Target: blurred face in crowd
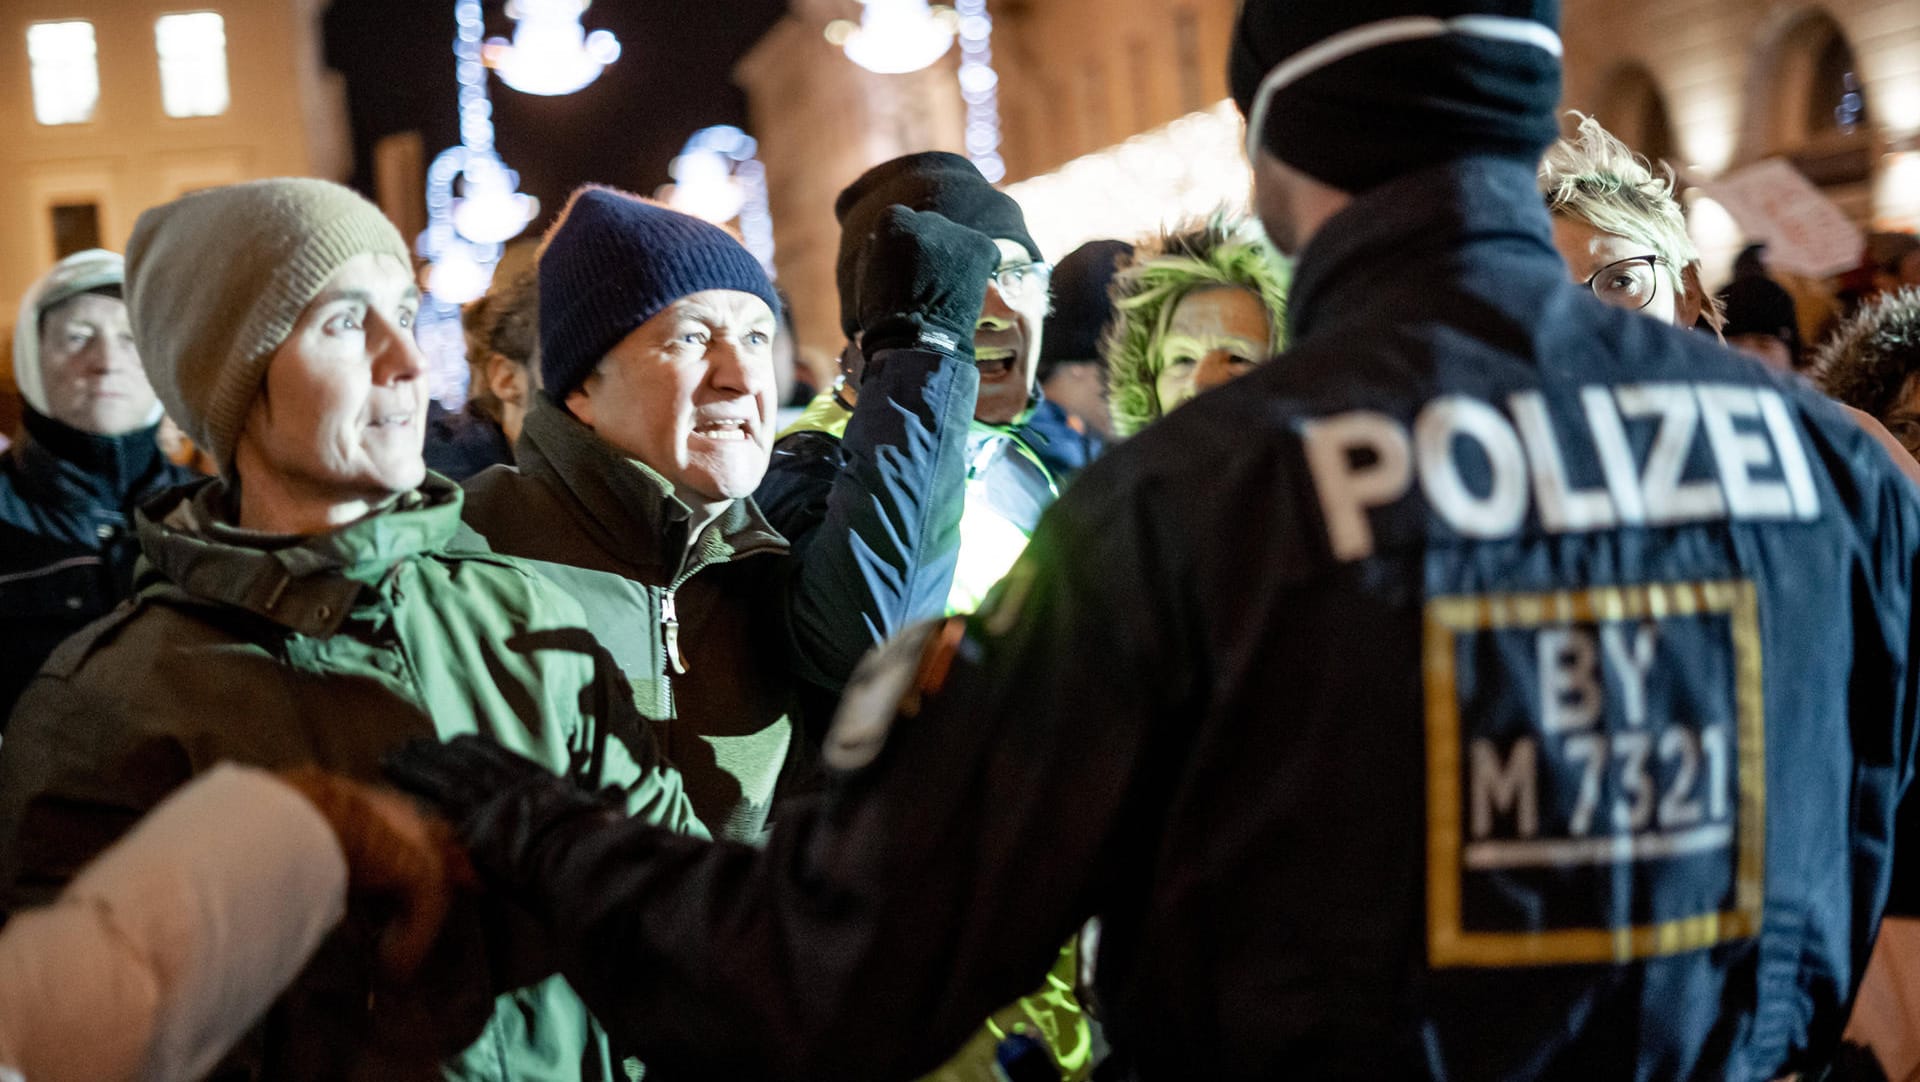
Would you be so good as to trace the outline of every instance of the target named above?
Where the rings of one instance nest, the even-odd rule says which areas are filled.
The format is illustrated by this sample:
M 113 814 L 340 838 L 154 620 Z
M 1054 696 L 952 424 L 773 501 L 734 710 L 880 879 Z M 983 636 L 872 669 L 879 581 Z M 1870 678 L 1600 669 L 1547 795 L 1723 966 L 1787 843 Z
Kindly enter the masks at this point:
M 1219 286 L 1194 291 L 1180 300 L 1172 311 L 1164 337 L 1155 343 L 1157 370 L 1155 389 L 1163 414 L 1171 411 L 1199 394 L 1223 384 L 1247 372 L 1267 357 L 1272 330 L 1264 305 L 1252 291 L 1232 286 Z
M 975 419 L 988 424 L 1012 424 L 1027 407 L 1033 389 L 1049 295 L 1049 273 L 1044 264 L 1035 264 L 1020 243 L 998 238 L 1001 260 L 993 281 L 988 284 L 986 299 L 975 333 L 975 358 L 981 372 Z
M 116 436 L 147 426 L 157 401 L 135 348 L 126 305 L 122 299 L 88 292 L 68 299 L 41 315 L 40 368 L 51 418 L 81 431 L 101 436 Z
M 1098 360 L 1057 362 L 1045 383 L 1044 390 L 1045 396 L 1100 435 L 1110 435 L 1112 430 L 1111 415 L 1107 400 L 1107 381 L 1105 367 Z
M 1591 289 L 1600 300 L 1623 309 L 1636 311 L 1670 324 L 1685 325 L 1692 319 L 1682 320 L 1681 304 L 1671 281 L 1678 273 L 1646 243 L 1615 234 L 1602 232 L 1582 219 L 1557 214 L 1552 217 L 1554 245 L 1569 267 L 1572 280 Z
M 380 502 L 421 485 L 425 475 L 422 452 L 427 403 L 424 360 L 412 333 L 420 297 L 410 269 L 391 255 L 364 253 L 344 262 L 304 311 L 288 338 L 274 353 L 235 450 L 241 483 L 242 525 L 253 526 L 248 517 L 273 523 L 278 532 L 312 532 L 360 518 Z
M 488 390 L 499 403 L 501 429 L 510 444 L 517 441 L 531 404 L 533 392 L 540 386 L 538 349 L 532 357 L 524 363 L 497 352 L 490 353 L 484 367 Z
M 1793 356 L 1789 345 L 1778 336 L 1761 333 L 1728 335 L 1727 345 L 1757 360 L 1769 369 L 1784 373 L 1793 371 Z
M 609 352 L 592 375 L 565 399 L 569 410 L 611 445 L 663 475 L 689 504 L 710 504 L 749 495 L 761 481 L 770 460 L 776 405 L 772 347 L 778 324 L 767 302 L 748 292 L 711 289 L 682 298 L 635 329 Z
M 778 328 L 773 344 L 773 367 L 776 384 L 776 405 L 784 405 L 792 400 L 799 373 L 799 361 L 797 351 L 797 339 L 790 328 L 783 325 Z

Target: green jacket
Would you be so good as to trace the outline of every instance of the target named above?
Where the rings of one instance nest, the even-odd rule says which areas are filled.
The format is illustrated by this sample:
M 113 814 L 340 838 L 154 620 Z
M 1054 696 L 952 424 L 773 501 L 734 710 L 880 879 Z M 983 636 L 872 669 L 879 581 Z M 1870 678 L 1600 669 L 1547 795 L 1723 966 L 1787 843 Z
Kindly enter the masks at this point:
M 269 537 L 222 525 L 220 482 L 174 491 L 143 510 L 138 524 L 144 556 L 134 599 L 60 647 L 20 699 L 0 753 L 0 880 L 13 904 L 45 901 L 85 863 L 174 788 L 223 759 L 277 769 L 310 762 L 360 779 L 379 780 L 381 756 L 414 737 L 481 733 L 588 785 L 623 787 L 634 815 L 703 836 L 674 772 L 661 768 L 623 680 L 591 637 L 578 605 L 530 570 L 508 558 L 449 551 L 463 500 L 459 488 L 435 475 L 392 507 L 328 534 L 305 538 Z M 567 985 L 557 977 L 492 999 L 492 994 L 548 972 L 529 936 L 504 934 L 509 914 L 457 912 L 421 979 L 403 995 L 374 988 L 369 969 L 372 930 L 353 914 L 216 1078 L 299 1080 L 417 1078 L 399 1062 L 423 1047 L 441 1054 L 482 1037 L 443 1069 L 457 1079 L 602 1079 L 616 1076 L 603 1036 Z
M 787 541 L 769 527 L 751 500 L 736 500 L 691 548 L 686 543 L 688 510 L 661 475 L 616 451 L 570 415 L 543 399 L 528 415 L 516 451 L 516 466 L 490 468 L 467 482 L 466 521 L 496 551 L 523 558 L 571 594 L 586 612 L 590 627 L 628 676 L 641 712 L 651 719 L 665 756 L 681 774 L 699 818 L 723 838 L 756 841 L 764 829 L 778 779 L 793 749 L 793 686 L 784 659 L 784 637 L 777 601 L 786 564 Z

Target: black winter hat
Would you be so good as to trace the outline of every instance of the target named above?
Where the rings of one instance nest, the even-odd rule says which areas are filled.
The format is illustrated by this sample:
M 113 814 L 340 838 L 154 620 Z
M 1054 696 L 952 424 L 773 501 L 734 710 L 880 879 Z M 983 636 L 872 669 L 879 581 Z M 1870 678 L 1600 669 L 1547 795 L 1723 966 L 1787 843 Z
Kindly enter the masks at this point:
M 838 195 L 834 209 L 842 230 L 836 270 L 843 330 L 850 340 L 859 330 L 854 292 L 858 258 L 883 210 L 899 204 L 915 211 L 933 211 L 992 238 L 1018 242 L 1036 262 L 1044 258 L 1028 231 L 1019 203 L 993 187 L 972 163 L 960 155 L 936 151 L 905 155 L 873 167 Z
M 615 189 L 589 185 L 575 192 L 545 238 L 538 258 L 541 367 L 545 389 L 560 401 L 583 383 L 603 357 L 629 333 L 682 297 L 708 290 L 735 290 L 760 296 L 777 315 L 781 307 L 775 289 L 757 260 L 735 239 L 715 225 Z
M 1725 318 L 1722 334 L 1728 338 L 1749 334 L 1775 337 L 1786 343 L 1797 365 L 1801 350 L 1797 312 L 1791 295 L 1773 280 L 1765 277 L 1738 278 L 1717 294 L 1724 308 Z
M 1115 311 L 1108 287 L 1122 265 L 1133 258 L 1134 245 L 1118 240 L 1095 240 L 1084 244 L 1059 262 L 1051 280 L 1052 310 L 1045 321 L 1038 376 L 1044 382 L 1055 363 L 1097 361 L 1105 364 L 1098 347 L 1105 327 Z
M 1476 154 L 1508 157 L 1532 166 L 1559 134 L 1555 112 L 1560 90 L 1559 0 L 1361 0 L 1347 5 L 1300 0 L 1245 0 L 1232 44 L 1229 78 L 1236 101 L 1249 122 L 1249 154 L 1257 146 L 1328 185 L 1356 194 L 1423 167 Z

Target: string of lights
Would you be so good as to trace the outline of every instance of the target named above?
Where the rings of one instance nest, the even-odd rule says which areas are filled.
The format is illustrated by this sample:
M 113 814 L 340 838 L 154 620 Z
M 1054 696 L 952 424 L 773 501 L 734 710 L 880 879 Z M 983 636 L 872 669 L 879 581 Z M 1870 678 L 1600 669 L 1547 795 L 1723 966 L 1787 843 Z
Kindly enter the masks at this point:
M 508 240 L 522 233 L 539 213 L 539 201 L 516 190 L 520 179 L 497 154 L 487 78 L 488 62 L 497 64 L 509 86 L 540 94 L 568 94 L 589 84 L 619 53 L 619 43 L 604 29 L 585 35 L 579 23 L 583 0 L 510 0 L 506 12 L 518 21 L 512 44 L 496 38 L 483 45 L 484 19 L 481 0 L 457 0 L 455 51 L 460 144 L 437 154 L 426 174 L 427 227 L 418 237 L 415 250 L 430 263 L 415 335 L 430 364 L 429 386 L 437 399 L 456 403 L 464 393 L 466 374 L 464 339 L 460 324 L 460 306 L 483 296 Z
M 998 102 L 998 76 L 992 64 L 991 37 L 992 25 L 985 0 L 958 0 L 956 7 L 959 17 L 958 33 L 961 49 L 959 81 L 966 108 L 965 144 L 968 156 L 989 182 L 998 183 L 1006 176 L 1006 166 L 999 151 L 1001 136 Z

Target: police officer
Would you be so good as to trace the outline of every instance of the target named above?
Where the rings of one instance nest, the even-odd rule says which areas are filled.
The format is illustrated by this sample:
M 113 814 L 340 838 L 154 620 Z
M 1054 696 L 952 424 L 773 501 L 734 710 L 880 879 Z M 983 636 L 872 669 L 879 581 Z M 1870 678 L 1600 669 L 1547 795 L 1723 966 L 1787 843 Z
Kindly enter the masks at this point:
M 1838 410 L 1700 337 L 1604 305 L 1566 278 L 1532 174 L 1554 130 L 1559 46 L 1553 2 L 1246 2 L 1232 67 L 1269 234 L 1297 257 L 1286 358 L 1192 402 L 1094 465 L 1046 518 L 1022 561 L 980 616 L 883 647 L 849 691 L 827 751 L 840 781 L 819 809 L 783 820 L 764 852 L 718 847 L 609 819 L 592 802 L 477 746 L 415 749 L 394 772 L 454 815 L 482 874 L 557 930 L 563 970 L 610 1028 L 639 1043 L 651 1063 L 705 1077 L 890 1079 L 934 1062 L 985 1009 L 1032 984 L 1065 934 L 1094 913 L 1104 922 L 1097 981 L 1120 1078 L 1768 1079 L 1820 1060 L 1835 1046 L 1892 877 L 1894 815 L 1913 766 L 1917 666 L 1909 664 L 1920 506 L 1885 454 Z

